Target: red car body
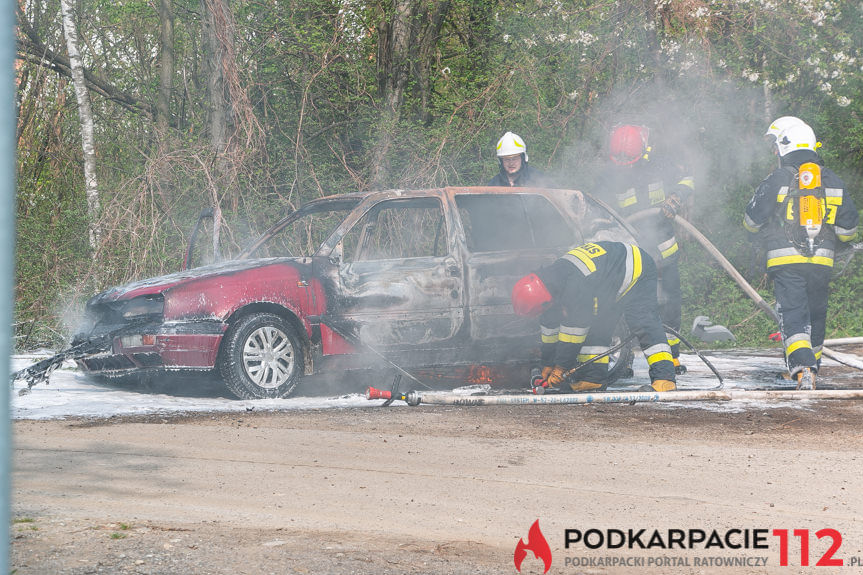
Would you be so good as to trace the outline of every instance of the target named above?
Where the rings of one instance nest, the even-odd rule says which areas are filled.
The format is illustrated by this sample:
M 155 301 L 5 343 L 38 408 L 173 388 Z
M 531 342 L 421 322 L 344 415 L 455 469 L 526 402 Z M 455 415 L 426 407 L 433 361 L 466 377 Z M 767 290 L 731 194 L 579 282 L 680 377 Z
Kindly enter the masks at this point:
M 568 248 L 593 239 L 632 240 L 631 230 L 605 205 L 580 192 L 563 190 L 452 187 L 423 190 L 395 190 L 333 196 L 308 203 L 276 224 L 233 260 L 113 287 L 89 299 L 85 319 L 73 343 L 110 335 L 111 347 L 76 360 L 83 371 L 104 377 L 139 376 L 177 372 L 217 371 L 233 393 L 244 398 L 285 397 L 293 391 L 303 376 L 321 372 L 387 364 L 407 369 L 526 362 L 537 347 L 535 321 L 515 317 L 508 297 L 517 278 L 562 255 Z

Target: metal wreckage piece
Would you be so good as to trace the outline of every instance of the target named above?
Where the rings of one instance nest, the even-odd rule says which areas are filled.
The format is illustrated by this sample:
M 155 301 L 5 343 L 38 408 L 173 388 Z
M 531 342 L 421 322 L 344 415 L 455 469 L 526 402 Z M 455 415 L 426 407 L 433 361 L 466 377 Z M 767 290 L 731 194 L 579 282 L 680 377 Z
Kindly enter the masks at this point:
M 114 338 L 132 329 L 139 327 L 142 322 L 133 322 L 121 328 L 88 338 L 52 356 L 11 374 L 10 379 L 10 388 L 14 386 L 16 381 L 22 381 L 26 383 L 26 388 L 19 389 L 19 395 L 24 395 L 30 392 L 33 387 L 41 383 L 48 384 L 51 373 L 62 365 L 65 361 L 70 359 L 75 360 L 111 349 Z
M 48 384 L 51 373 L 58 368 L 68 359 L 75 359 L 110 349 L 114 334 L 106 334 L 96 338 L 90 339 L 68 348 L 61 352 L 14 373 L 10 377 L 10 386 L 14 386 L 15 382 L 20 380 L 26 383 L 27 387 L 19 391 L 19 396 L 29 393 L 33 386 L 42 383 Z

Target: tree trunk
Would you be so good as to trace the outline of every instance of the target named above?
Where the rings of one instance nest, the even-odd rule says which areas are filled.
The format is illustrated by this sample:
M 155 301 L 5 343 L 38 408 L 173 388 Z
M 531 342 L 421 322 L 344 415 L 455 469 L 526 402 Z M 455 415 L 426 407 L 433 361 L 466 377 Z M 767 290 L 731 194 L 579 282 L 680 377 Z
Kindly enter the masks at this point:
M 220 176 L 225 173 L 224 158 L 227 143 L 230 119 L 230 104 L 226 88 L 223 65 L 225 59 L 224 38 L 224 12 L 227 8 L 222 0 L 202 0 L 202 30 L 208 83 L 207 90 L 209 105 L 208 114 L 211 148 L 216 157 Z
M 393 0 L 393 13 L 391 22 L 384 18 L 379 26 L 378 67 L 378 83 L 383 106 L 382 115 L 378 130 L 377 146 L 372 165 L 372 188 L 386 187 L 390 176 L 389 152 L 393 142 L 393 135 L 401 115 L 401 108 L 409 76 L 411 43 L 413 38 L 412 24 L 418 5 L 417 0 Z
M 98 247 L 101 236 L 101 229 L 99 221 L 100 205 L 96 173 L 96 160 L 94 136 L 94 124 L 89 94 L 85 82 L 83 65 L 78 47 L 78 35 L 72 12 L 71 0 L 60 0 L 64 31 L 71 68 L 74 88 L 78 103 L 82 140 L 85 184 L 87 204 L 89 240 L 90 247 L 95 251 Z
M 417 51 L 415 76 L 420 94 L 420 115 L 422 122 L 427 123 L 431 119 L 429 110 L 433 83 L 433 73 L 432 68 L 435 61 L 437 48 L 442 28 L 451 4 L 451 0 L 443 0 L 432 4 L 431 8 L 423 11 L 420 19 L 421 31 L 416 42 L 411 42 Z
M 164 131 L 168 126 L 171 117 L 170 108 L 172 93 L 172 84 L 174 72 L 174 17 L 172 0 L 161 0 L 159 7 L 161 52 L 160 57 L 160 86 L 157 104 L 157 125 Z

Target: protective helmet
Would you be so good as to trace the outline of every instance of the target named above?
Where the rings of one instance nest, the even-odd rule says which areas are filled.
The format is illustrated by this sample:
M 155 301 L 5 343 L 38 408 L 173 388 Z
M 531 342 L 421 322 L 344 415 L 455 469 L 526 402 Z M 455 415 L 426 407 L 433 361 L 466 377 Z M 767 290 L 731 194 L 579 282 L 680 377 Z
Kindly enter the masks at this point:
M 511 300 L 515 314 L 521 316 L 534 317 L 540 314 L 552 299 L 551 295 L 542 281 L 534 272 L 517 281 L 512 291 Z
M 773 136 L 774 138 L 778 138 L 779 134 L 793 125 L 806 124 L 800 119 L 793 116 L 782 116 L 773 121 L 764 135 L 765 136 Z
M 638 161 L 648 149 L 648 136 L 649 132 L 648 128 L 644 126 L 626 125 L 621 125 L 614 128 L 611 134 L 609 146 L 610 157 L 613 162 L 618 165 L 629 165 Z
M 782 157 L 794 151 L 801 150 L 808 150 L 815 151 L 819 146 L 814 133 L 811 127 L 804 123 L 792 125 L 781 132 L 777 137 L 776 143 L 779 156 Z
M 516 134 L 511 132 L 506 132 L 498 141 L 496 147 L 496 154 L 498 157 L 515 155 L 516 154 L 523 154 L 523 161 L 528 163 L 528 158 L 526 145 L 522 138 Z

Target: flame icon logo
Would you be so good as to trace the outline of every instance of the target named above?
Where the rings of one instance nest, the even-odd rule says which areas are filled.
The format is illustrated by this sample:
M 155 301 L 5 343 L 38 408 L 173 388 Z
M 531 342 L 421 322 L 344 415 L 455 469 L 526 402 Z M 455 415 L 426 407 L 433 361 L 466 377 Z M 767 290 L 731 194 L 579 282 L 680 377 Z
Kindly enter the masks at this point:
M 532 551 L 535 557 L 542 560 L 545 568 L 543 574 L 547 573 L 551 566 L 552 562 L 552 557 L 551 550 L 539 526 L 538 518 L 532 525 L 529 530 L 527 543 L 520 539 L 515 549 L 514 556 L 514 563 L 517 570 L 520 574 L 522 562 L 527 555 L 528 550 Z

